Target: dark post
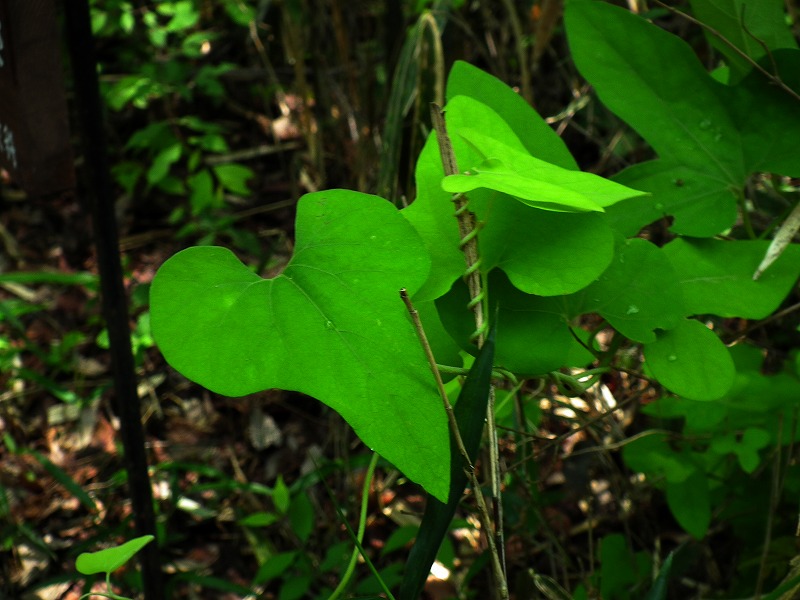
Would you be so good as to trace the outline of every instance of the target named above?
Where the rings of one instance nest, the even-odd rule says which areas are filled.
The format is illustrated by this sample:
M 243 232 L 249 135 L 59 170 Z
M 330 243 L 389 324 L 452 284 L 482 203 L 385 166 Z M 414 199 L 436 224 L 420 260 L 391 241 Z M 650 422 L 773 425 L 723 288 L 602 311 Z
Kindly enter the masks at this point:
M 64 192 L 74 188 L 74 169 L 70 141 L 68 115 L 55 6 L 54 0 L 0 0 L 0 165 L 10 173 L 13 179 L 31 198 Z
M 104 130 L 103 108 L 100 99 L 88 0 L 64 0 L 64 6 L 72 68 L 85 160 L 89 172 L 91 189 L 90 197 L 91 211 L 100 275 L 103 311 L 108 329 L 115 389 L 114 408 L 120 420 L 122 441 L 124 446 L 129 492 L 132 502 L 137 535 L 155 534 L 155 519 L 150 482 L 148 475 L 139 399 L 137 394 L 126 297 L 118 248 L 118 238 Z M 151 542 L 140 552 L 145 600 L 164 600 L 158 545 Z

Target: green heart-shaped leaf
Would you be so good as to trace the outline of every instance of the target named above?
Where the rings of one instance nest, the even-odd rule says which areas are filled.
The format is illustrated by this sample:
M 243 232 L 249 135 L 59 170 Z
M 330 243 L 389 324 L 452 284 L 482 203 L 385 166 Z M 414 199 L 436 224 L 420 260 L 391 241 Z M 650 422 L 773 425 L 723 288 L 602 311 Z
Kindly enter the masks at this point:
M 283 273 L 273 279 L 263 279 L 240 262 L 230 251 L 213 246 L 185 249 L 163 264 L 151 286 L 151 330 L 167 361 L 187 377 L 218 393 L 237 396 L 272 388 L 298 391 L 319 399 L 338 411 L 367 445 L 393 463 L 437 498 L 447 501 L 450 458 L 446 417 L 429 368 L 398 292 L 404 286 L 412 295 L 425 280 L 430 265 L 426 250 L 414 230 L 391 204 L 378 197 L 338 189 L 306 195 L 298 203 L 295 254 Z
M 644 343 L 656 341 L 655 329 L 672 329 L 687 314 L 675 272 L 663 251 L 646 240 L 635 238 L 621 243 L 611 264 L 597 281 L 567 301 L 573 315 L 596 311 L 621 333 L 633 340 Z
M 543 297 L 526 294 L 514 287 L 502 271 L 495 269 L 488 275 L 487 281 L 490 294 L 490 304 L 497 307 L 497 349 L 495 355 L 495 364 L 518 374 L 537 376 L 560 368 L 568 364 L 570 353 L 576 346 L 582 349 L 571 334 L 562 312 L 560 298 Z M 469 300 L 469 293 L 464 282 L 456 282 L 451 290 L 436 301 L 445 328 L 465 351 L 474 353 L 477 348 L 469 341 L 474 329 L 469 320 L 464 318 Z M 583 356 L 584 362 L 592 362 L 592 356 Z M 547 340 L 541 344 L 536 340 Z
M 732 387 L 736 373 L 733 361 L 728 350 L 716 334 L 699 321 L 688 319 L 680 322 L 675 328 L 660 334 L 655 342 L 643 345 L 647 367 L 663 385 L 675 393 L 693 400 L 716 400 L 725 395 Z
M 602 212 L 604 208 L 624 199 L 645 194 L 593 174 L 554 165 L 508 146 L 490 136 L 469 128 L 460 128 L 458 133 L 483 159 L 480 163 L 470 167 L 462 173 L 445 177 L 442 188 L 451 193 L 466 193 L 481 187 L 511 195 L 530 207 L 562 212 L 582 212 L 591 211 Z
M 90 575 L 100 573 L 110 573 L 121 567 L 141 549 L 155 538 L 151 535 L 146 535 L 130 540 L 122 545 L 90 553 L 83 553 L 78 556 L 76 562 L 76 569 L 81 573 L 85 575 Z
M 619 230 L 629 235 L 664 215 L 674 215 L 673 231 L 699 237 L 710 237 L 731 226 L 736 219 L 736 199 L 742 195 L 747 177 L 754 172 L 771 172 L 794 176 L 800 174 L 800 161 L 795 141 L 800 135 L 797 101 L 756 72 L 751 72 L 739 85 L 728 87 L 712 78 L 687 43 L 636 15 L 604 2 L 574 0 L 566 7 L 565 20 L 572 55 L 580 71 L 594 87 L 605 105 L 629 124 L 650 143 L 660 158 L 633 166 L 614 178 L 620 183 L 652 193 L 651 197 L 623 201 L 608 210 L 610 217 Z M 786 85 L 800 90 L 800 51 L 783 49 L 772 52 L 769 70 L 775 67 Z

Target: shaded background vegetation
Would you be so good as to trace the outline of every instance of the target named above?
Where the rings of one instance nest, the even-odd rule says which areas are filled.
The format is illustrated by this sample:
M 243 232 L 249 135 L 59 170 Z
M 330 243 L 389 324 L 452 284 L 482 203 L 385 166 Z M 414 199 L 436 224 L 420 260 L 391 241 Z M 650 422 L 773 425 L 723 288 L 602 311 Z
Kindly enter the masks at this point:
M 146 292 L 156 268 L 172 253 L 190 244 L 226 244 L 265 274 L 277 273 L 292 254 L 293 204 L 304 193 L 338 186 L 382 195 L 400 206 L 414 197 L 413 164 L 429 130 L 428 103 L 441 98 L 444 78 L 454 60 L 465 59 L 516 87 L 561 134 L 585 170 L 608 175 L 652 155 L 640 138 L 600 105 L 571 62 L 560 22 L 561 2 L 477 1 L 460 2 L 265 0 L 176 0 L 155 2 L 95 0 L 93 16 L 110 142 L 136 355 L 169 591 L 174 598 L 240 598 L 253 588 L 266 598 L 326 598 L 345 566 L 352 544 L 336 516 L 338 507 L 354 522 L 369 454 L 336 415 L 312 399 L 273 391 L 239 399 L 219 398 L 179 377 L 164 364 L 150 336 Z M 110 385 L 106 338 L 99 314 L 93 250 L 79 196 L 30 201 L 7 180 L 2 185 L 2 270 L 39 273 L 33 280 L 4 282 L 0 291 L 0 416 L 3 433 L 0 480 L 0 597 L 77 598 L 84 585 L 73 573 L 77 553 L 128 538 L 130 520 L 108 392 Z M 600 410 L 589 400 L 565 403 L 554 389 L 530 386 L 526 415 L 520 422 L 512 404 L 501 405 L 500 421 L 510 432 L 503 438 L 510 579 L 518 598 L 539 598 L 531 574 L 544 573 L 571 591 L 582 584 L 590 597 L 641 598 L 664 551 L 681 546 L 677 598 L 716 593 L 749 594 L 756 579 L 773 585 L 783 577 L 796 550 L 791 535 L 772 540 L 771 563 L 760 564 L 766 506 L 776 510 L 767 469 L 729 483 L 734 516 L 718 523 L 705 541 L 690 540 L 671 518 L 660 492 L 641 483 L 602 440 L 609 428 L 634 437 L 653 425 L 636 408 L 659 393 L 647 381 L 621 373 L 602 382 L 616 399 L 616 410 Z M 397 582 L 422 502 L 421 492 L 384 464 L 372 489 L 366 542 L 388 583 Z M 430 597 L 486 597 L 486 561 L 468 502 L 439 558 L 452 575 L 428 586 Z M 710 68 L 718 60 L 698 27 L 657 8 L 647 14 L 691 43 Z M 374 580 L 362 564 L 352 590 L 359 597 L 378 593 Z M 119 574 L 120 590 L 138 589 L 133 569 Z M 794 329 L 778 320 L 769 335 L 792 337 Z M 795 516 L 789 511 L 775 515 L 786 532 Z M 648 232 L 654 240 L 666 234 L 663 222 Z M 509 430 L 526 428 L 522 439 Z

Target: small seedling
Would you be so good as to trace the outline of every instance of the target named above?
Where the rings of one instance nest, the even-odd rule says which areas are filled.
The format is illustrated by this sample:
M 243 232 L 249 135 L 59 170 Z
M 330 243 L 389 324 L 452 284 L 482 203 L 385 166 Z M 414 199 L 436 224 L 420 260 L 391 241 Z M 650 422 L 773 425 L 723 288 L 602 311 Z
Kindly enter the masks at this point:
M 109 548 L 91 553 L 82 553 L 77 557 L 76 566 L 77 571 L 84 575 L 92 575 L 100 573 L 106 573 L 107 593 L 92 592 L 82 595 L 79 600 L 93 596 L 100 596 L 116 600 L 131 600 L 125 597 L 115 594 L 111 589 L 110 574 L 122 566 L 142 548 L 155 538 L 151 535 L 146 535 L 131 540 L 119 546 Z

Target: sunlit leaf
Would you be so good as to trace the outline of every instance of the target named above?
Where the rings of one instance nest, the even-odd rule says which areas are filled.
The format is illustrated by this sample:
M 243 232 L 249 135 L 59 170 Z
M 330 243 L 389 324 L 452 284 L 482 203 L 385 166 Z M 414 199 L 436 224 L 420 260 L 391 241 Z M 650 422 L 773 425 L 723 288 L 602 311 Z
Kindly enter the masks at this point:
M 573 213 L 559 213 L 532 209 L 504 194 L 490 190 L 480 189 L 469 193 L 469 208 L 475 212 L 482 225 L 480 235 L 480 250 L 485 273 L 498 265 L 517 288 L 530 294 L 549 296 L 571 293 L 584 287 L 597 278 L 610 263 L 613 253 L 613 234 L 602 213 L 593 212 Z M 420 292 L 420 299 L 434 299 L 444 294 L 465 270 L 463 255 L 459 249 L 459 233 L 450 194 L 440 187 L 444 174 L 440 162 L 437 140 L 431 135 L 417 163 L 418 198 L 403 212 L 421 235 L 429 250 L 433 264 L 430 277 Z M 458 133 L 464 129 L 490 131 L 496 139 L 512 149 L 524 152 L 524 147 L 505 122 L 487 106 L 465 96 L 456 96 L 448 105 L 446 111 L 447 125 L 459 165 L 478 164 L 484 157 Z
M 461 165 L 463 173 L 446 177 L 441 184 L 446 191 L 464 193 L 481 187 L 507 194 L 532 207 L 562 212 L 580 212 L 591 211 L 602 212 L 604 208 L 626 198 L 644 194 L 593 174 L 551 164 L 499 142 L 493 136 L 467 128 L 460 128 L 457 133 L 482 157 L 481 163 L 472 165 Z
M 215 247 L 189 248 L 169 259 L 157 273 L 151 288 L 151 331 L 166 359 L 184 375 L 218 393 L 237 396 L 272 388 L 300 391 L 321 400 L 339 412 L 367 444 L 436 496 L 446 498 L 449 482 L 449 452 L 446 419 L 428 365 L 398 292 L 403 286 L 413 294 L 426 278 L 429 264 L 425 249 L 409 224 L 395 208 L 383 199 L 354 192 L 337 190 L 306 195 L 298 204 L 295 255 L 282 273 L 274 279 L 261 279 L 226 249 Z
M 134 556 L 138 551 L 154 539 L 153 535 L 146 535 L 131 540 L 121 545 L 91 553 L 83 553 L 79 555 L 76 561 L 76 569 L 81 573 L 85 575 L 90 575 L 100 573 L 109 573 L 118 569 Z

